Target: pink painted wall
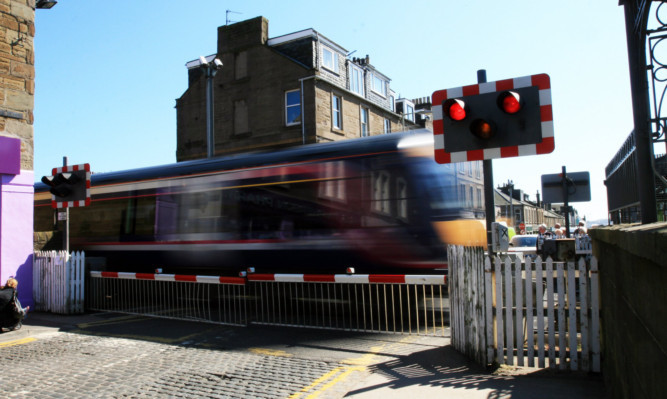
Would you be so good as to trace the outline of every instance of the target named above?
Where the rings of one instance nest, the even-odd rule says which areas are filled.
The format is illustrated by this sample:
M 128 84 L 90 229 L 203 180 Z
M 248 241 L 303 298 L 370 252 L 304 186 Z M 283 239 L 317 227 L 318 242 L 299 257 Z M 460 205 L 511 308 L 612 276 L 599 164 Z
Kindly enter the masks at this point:
M 33 209 L 34 187 L 34 171 L 21 170 L 19 175 L 0 174 L 0 285 L 3 285 L 10 276 L 15 276 L 19 282 L 19 298 L 23 306 L 29 305 L 33 308 L 32 287 L 33 240 Z

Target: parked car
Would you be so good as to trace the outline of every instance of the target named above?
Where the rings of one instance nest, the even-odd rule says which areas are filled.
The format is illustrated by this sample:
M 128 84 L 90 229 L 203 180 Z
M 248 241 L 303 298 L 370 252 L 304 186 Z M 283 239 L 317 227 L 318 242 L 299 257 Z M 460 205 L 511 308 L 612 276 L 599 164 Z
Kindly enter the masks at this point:
M 523 260 L 527 257 L 534 259 L 537 257 L 536 247 L 538 235 L 514 235 L 510 240 L 508 252 L 511 256 L 513 254 Z

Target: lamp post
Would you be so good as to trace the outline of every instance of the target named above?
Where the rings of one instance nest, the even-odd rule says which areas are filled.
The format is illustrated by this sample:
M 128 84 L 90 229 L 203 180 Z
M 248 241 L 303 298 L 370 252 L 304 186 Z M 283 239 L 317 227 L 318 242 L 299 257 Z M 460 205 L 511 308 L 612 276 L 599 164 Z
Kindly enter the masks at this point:
M 218 58 L 214 58 L 210 63 L 205 57 L 200 56 L 200 66 L 204 71 L 206 78 L 206 115 L 207 143 L 207 157 L 210 158 L 214 156 L 215 151 L 214 128 L 214 112 L 213 79 L 218 70 L 222 67 L 222 63 Z

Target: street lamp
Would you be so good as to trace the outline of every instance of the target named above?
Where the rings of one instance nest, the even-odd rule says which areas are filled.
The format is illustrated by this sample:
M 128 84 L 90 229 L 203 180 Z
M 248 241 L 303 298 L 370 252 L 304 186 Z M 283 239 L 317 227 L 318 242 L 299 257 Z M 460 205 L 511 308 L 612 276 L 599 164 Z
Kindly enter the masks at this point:
M 207 157 L 210 158 L 214 156 L 214 150 L 215 146 L 214 137 L 214 108 L 213 85 L 213 78 L 217 72 L 222 67 L 223 63 L 217 58 L 215 58 L 210 62 L 203 56 L 199 56 L 200 63 L 200 67 L 204 70 L 206 78 L 206 111 L 207 119 L 206 117 L 207 139 Z
M 38 0 L 35 7 L 38 9 L 49 9 L 56 5 L 57 3 L 57 1 L 53 0 Z

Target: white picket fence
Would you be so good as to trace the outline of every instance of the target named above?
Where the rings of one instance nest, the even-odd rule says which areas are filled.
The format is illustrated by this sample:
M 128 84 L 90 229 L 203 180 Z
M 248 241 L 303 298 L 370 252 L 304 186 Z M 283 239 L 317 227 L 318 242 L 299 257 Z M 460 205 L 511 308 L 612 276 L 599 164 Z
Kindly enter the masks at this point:
M 491 259 L 484 256 L 482 248 L 449 247 L 449 270 L 452 344 L 459 350 L 482 364 L 500 364 L 535 367 L 545 367 L 600 372 L 599 305 L 599 287 L 596 258 L 592 257 L 587 261 L 583 256 L 576 262 L 554 262 L 549 258 L 543 262 L 540 257 L 534 262 L 527 260 L 524 264 L 519 260 L 512 262 L 509 257 Z
M 85 253 L 79 252 L 69 254 L 64 251 L 39 251 L 34 254 L 33 271 L 33 297 L 35 304 L 35 310 L 65 314 L 84 313 L 84 275 Z

